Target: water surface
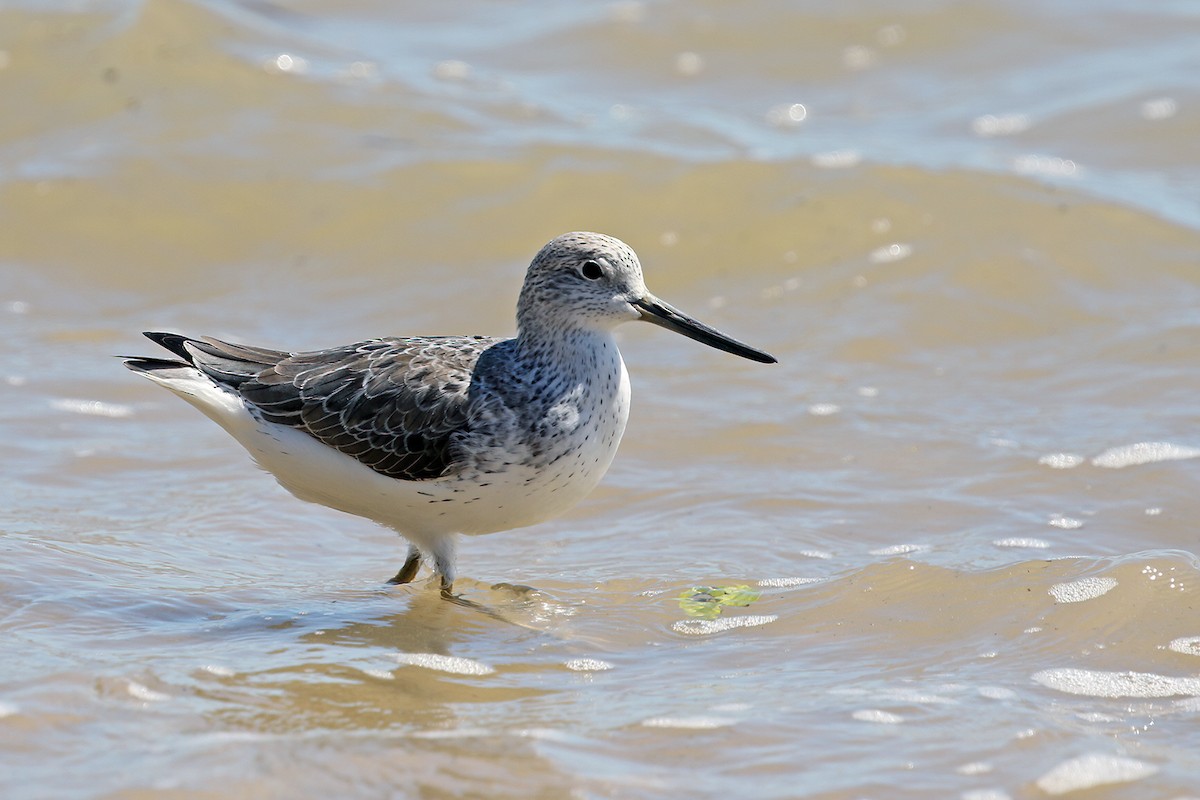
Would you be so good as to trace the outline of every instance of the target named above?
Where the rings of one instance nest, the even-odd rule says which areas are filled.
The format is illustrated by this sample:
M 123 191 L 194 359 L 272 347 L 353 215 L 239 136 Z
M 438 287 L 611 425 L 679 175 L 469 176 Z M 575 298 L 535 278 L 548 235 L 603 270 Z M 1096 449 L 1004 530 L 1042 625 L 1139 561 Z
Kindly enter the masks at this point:
M 1198 12 L 1192 3 L 848 3 L 585 3 L 545 9 L 536 4 L 248 3 L 154 0 L 0 6 L 0 218 L 0 552 L 0 791 L 7 797 L 637 797 L 890 798 L 1193 797 L 1200 774 L 1200 642 L 1196 351 L 1200 329 Z M 386 587 L 405 551 L 391 532 L 291 498 L 199 413 L 122 369 L 113 354 L 151 352 L 138 330 L 168 329 L 294 350 L 382 335 L 508 332 L 524 265 L 545 240 L 572 228 L 607 231 L 634 246 L 657 295 L 780 358 L 773 368 L 741 361 L 645 325 L 619 332 L 634 384 L 634 416 L 610 476 L 575 512 L 540 526 L 462 542 L 458 590 L 479 607 L 444 603 L 429 586 Z M 753 600 L 704 612 L 702 588 Z

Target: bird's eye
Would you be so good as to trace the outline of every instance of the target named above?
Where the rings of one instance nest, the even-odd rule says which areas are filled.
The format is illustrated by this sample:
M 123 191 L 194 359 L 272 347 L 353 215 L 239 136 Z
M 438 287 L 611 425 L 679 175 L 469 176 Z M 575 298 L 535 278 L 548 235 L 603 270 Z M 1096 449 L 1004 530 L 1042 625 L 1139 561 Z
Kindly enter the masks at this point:
M 591 280 L 599 280 L 604 274 L 601 266 L 596 260 L 586 260 L 580 267 L 579 274 L 586 279 Z

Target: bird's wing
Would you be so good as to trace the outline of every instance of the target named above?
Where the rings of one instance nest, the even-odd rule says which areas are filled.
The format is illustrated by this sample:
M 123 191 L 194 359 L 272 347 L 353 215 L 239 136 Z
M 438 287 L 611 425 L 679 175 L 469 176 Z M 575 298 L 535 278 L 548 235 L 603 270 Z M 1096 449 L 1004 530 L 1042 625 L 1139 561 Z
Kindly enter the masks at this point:
M 431 337 L 372 340 L 326 350 L 294 354 L 229 343 L 207 337 L 200 340 L 179 338 L 157 342 L 182 355 L 214 381 L 232 388 L 266 421 L 297 428 L 386 476 L 407 480 L 424 480 L 442 476 L 453 470 L 458 456 L 454 444 L 467 431 L 469 419 L 468 391 L 473 369 L 481 353 L 499 340 L 484 337 Z

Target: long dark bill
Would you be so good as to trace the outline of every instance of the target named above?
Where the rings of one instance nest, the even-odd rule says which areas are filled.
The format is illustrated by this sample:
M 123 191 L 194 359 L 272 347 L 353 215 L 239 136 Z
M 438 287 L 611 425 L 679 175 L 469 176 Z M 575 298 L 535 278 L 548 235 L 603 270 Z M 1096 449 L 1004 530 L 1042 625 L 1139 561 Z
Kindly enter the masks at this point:
M 760 363 L 777 363 L 777 359 L 769 354 L 732 338 L 696 320 L 663 301 L 648 293 L 645 297 L 631 303 L 640 310 L 642 320 L 655 324 L 717 349 Z

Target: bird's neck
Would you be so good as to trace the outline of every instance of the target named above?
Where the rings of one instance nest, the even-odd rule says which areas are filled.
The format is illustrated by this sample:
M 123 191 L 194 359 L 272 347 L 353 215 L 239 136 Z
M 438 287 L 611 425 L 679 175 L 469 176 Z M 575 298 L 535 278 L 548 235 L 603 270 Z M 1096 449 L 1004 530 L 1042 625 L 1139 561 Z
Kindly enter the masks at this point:
M 619 361 L 620 357 L 611 330 L 580 326 L 551 326 L 523 320 L 517 338 L 517 347 L 522 359 L 539 364 L 551 366 L 561 373 L 593 372 L 597 367 Z

